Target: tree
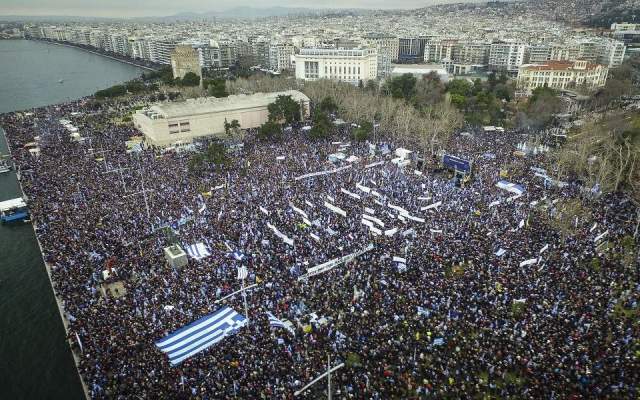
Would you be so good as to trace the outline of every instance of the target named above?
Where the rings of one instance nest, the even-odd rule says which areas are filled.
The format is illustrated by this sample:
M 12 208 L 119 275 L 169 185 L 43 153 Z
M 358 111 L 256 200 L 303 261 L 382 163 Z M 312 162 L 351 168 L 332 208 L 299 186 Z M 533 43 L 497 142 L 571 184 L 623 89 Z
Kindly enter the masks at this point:
M 413 101 L 414 105 L 419 109 L 437 104 L 444 100 L 445 90 L 446 89 L 439 76 L 436 72 L 432 72 L 424 75 L 416 82 L 415 91 L 415 95 Z
M 472 90 L 474 85 L 470 82 L 464 79 L 455 79 L 451 81 L 446 85 L 448 93 L 460 95 L 466 97 L 472 95 Z
M 300 104 L 293 99 L 290 95 L 279 95 L 274 103 L 268 104 L 269 120 L 272 121 L 291 123 L 295 121 L 300 121 Z
M 209 95 L 217 98 L 228 97 L 229 94 L 226 90 L 226 82 L 224 79 L 216 78 L 218 79 L 206 80 L 202 83 L 206 90 L 207 89 Z
M 318 106 L 319 111 L 326 113 L 333 113 L 337 111 L 338 107 L 337 105 L 331 97 L 327 96 L 322 100 Z
M 223 143 L 217 141 L 213 141 L 208 145 L 205 155 L 205 160 L 210 163 L 218 165 L 223 165 L 228 162 L 228 158 L 226 153 L 226 149 Z
M 313 117 L 313 126 L 308 135 L 313 139 L 318 140 L 325 139 L 329 137 L 331 132 L 331 122 L 326 114 L 322 112 L 316 111 Z
M 519 124 L 535 128 L 541 128 L 551 122 L 555 114 L 562 112 L 562 103 L 560 99 L 557 95 L 556 91 L 547 87 L 541 87 L 533 90 L 532 94 L 527 103 L 524 115 L 526 117 L 526 121 L 524 122 L 520 119 Z M 521 112 L 520 117 L 521 119 L 523 115 Z
M 358 128 L 354 130 L 353 135 L 353 139 L 360 142 L 368 140 L 372 131 L 373 131 L 373 124 L 368 121 L 364 121 L 360 123 Z
M 374 80 L 368 80 L 366 84 L 365 89 L 370 92 L 377 92 L 378 88 L 378 83 Z
M 126 94 L 127 91 L 125 86 L 123 85 L 116 85 L 106 89 L 100 90 L 95 93 L 95 97 L 99 99 L 110 98 L 121 96 Z
M 467 99 L 465 96 L 458 94 L 452 94 L 450 97 L 450 102 L 459 109 L 462 110 L 466 109 L 467 103 Z
M 267 121 L 260 127 L 256 136 L 259 140 L 266 141 L 280 141 L 282 138 L 282 128 L 279 124 L 274 121 Z
M 224 126 L 225 132 L 227 136 L 232 137 L 239 132 L 240 126 L 240 124 L 238 120 L 234 119 L 229 123 L 225 118 Z
M 200 84 L 200 80 L 201 78 L 193 72 L 189 72 L 185 74 L 180 83 L 182 87 L 183 86 L 190 87 L 197 86 Z
M 385 87 L 385 91 L 389 93 L 393 98 L 400 98 L 404 99 L 408 101 L 411 100 L 415 93 L 415 87 L 417 79 L 410 73 L 406 73 L 398 77 L 393 78 L 386 83 Z
M 188 168 L 190 172 L 199 172 L 203 170 L 204 168 L 205 162 L 205 158 L 204 154 L 196 153 L 198 154 L 193 154 L 190 158 L 188 162 Z

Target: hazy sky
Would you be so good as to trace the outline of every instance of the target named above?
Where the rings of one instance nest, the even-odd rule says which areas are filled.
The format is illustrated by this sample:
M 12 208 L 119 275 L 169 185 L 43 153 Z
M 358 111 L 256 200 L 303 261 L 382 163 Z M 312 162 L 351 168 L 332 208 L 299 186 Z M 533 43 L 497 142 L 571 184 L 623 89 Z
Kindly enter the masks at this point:
M 468 0 L 323 0 L 0 0 L 0 15 L 64 15 L 83 16 L 118 17 L 163 16 L 183 12 L 195 12 L 220 11 L 239 6 L 247 6 L 263 8 L 275 6 L 319 8 L 373 8 L 378 9 L 401 8 L 416 8 L 436 3 L 457 2 L 464 2 Z

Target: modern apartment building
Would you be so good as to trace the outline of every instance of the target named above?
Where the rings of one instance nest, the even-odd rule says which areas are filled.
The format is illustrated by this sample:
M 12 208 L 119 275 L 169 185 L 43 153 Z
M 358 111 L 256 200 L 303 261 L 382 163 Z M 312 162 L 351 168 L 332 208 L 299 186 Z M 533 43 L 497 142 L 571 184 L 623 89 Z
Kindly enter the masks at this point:
M 162 64 L 171 65 L 171 54 L 177 45 L 179 40 L 172 38 L 154 38 L 150 40 L 149 45 L 150 61 Z
M 329 79 L 347 82 L 355 85 L 371 80 L 375 80 L 378 74 L 378 57 L 376 49 L 325 49 L 314 48 L 310 49 L 301 49 L 299 54 L 295 55 L 296 75 L 296 79 L 308 80 Z
M 285 70 L 293 70 L 292 57 L 295 53 L 295 46 L 291 43 L 277 43 L 270 46 L 269 53 L 269 66 L 271 70 L 279 72 Z
M 517 72 L 519 67 L 524 64 L 525 50 L 525 45 L 521 43 L 511 42 L 504 42 L 491 43 L 490 47 L 488 67 L 491 71 L 501 71 L 514 73 Z
M 384 59 L 388 59 L 392 62 L 397 61 L 399 56 L 399 40 L 397 36 L 373 33 L 365 36 L 363 38 L 368 47 L 377 49 L 379 55 L 385 55 Z

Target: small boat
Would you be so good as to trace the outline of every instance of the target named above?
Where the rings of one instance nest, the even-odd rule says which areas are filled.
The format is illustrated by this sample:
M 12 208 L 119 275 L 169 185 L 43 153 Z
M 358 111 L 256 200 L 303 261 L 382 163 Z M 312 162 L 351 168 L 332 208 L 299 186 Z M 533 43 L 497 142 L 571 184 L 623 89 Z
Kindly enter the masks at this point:
M 8 157 L 5 156 L 5 157 L 0 156 L 0 174 L 5 173 L 11 171 L 11 166 L 8 160 Z
M 16 198 L 14 199 L 8 200 L 0 202 L 0 222 L 6 223 L 16 221 L 24 220 L 29 218 L 29 211 L 26 203 L 23 198 Z
M 61 80 L 57 80 L 59 81 L 57 82 L 61 84 L 65 82 L 64 81 L 63 79 L 59 79 Z

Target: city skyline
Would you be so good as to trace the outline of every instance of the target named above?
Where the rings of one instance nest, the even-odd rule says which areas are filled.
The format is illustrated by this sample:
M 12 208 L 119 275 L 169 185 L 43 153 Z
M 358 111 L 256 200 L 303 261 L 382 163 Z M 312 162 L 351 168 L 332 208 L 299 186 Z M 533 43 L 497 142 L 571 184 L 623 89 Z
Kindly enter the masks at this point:
M 314 10 L 331 9 L 413 9 L 440 4 L 463 3 L 479 3 L 481 0 L 399 0 L 391 3 L 384 0 L 348 0 L 344 1 L 332 0 L 313 1 L 309 0 L 269 0 L 262 2 L 257 7 L 255 2 L 244 0 L 233 1 L 227 0 L 218 1 L 211 3 L 201 0 L 189 0 L 181 2 L 179 7 L 175 7 L 175 2 L 164 0 L 155 1 L 147 0 L 137 1 L 133 6 L 130 1 L 118 0 L 112 0 L 107 2 L 72 0 L 65 0 L 53 2 L 49 0 L 6 0 L 0 7 L 0 16 L 69 16 L 105 18 L 121 18 L 164 17 L 187 13 L 207 13 L 224 12 L 238 8 L 251 8 L 257 10 L 265 10 L 276 7 Z

